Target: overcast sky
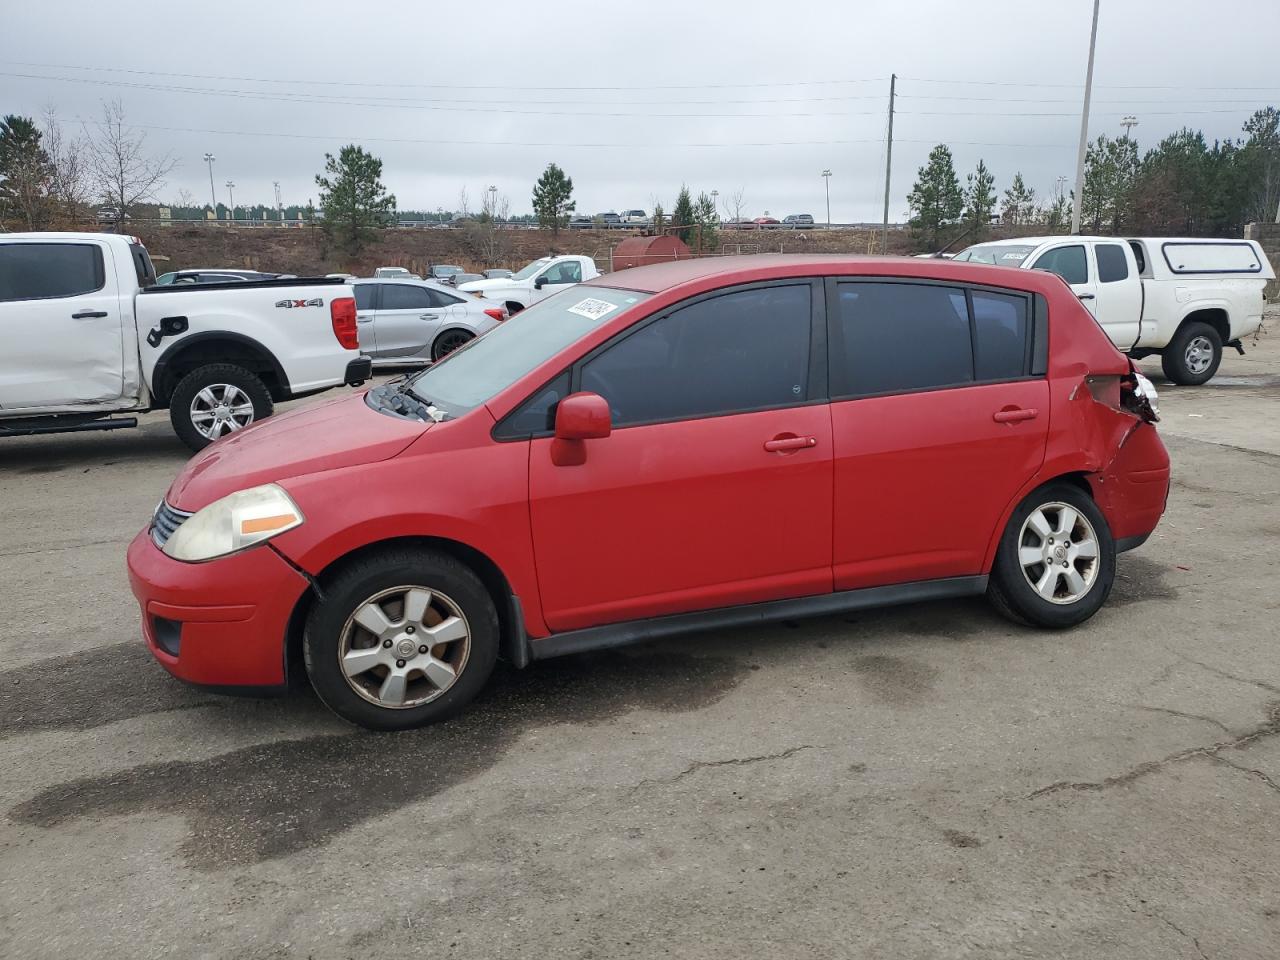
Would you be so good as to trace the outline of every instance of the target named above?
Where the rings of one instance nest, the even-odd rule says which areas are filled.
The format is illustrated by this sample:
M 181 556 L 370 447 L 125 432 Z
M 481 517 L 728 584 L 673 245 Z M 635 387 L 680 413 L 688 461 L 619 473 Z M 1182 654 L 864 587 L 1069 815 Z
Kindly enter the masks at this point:
M 949 143 L 961 178 L 983 157 L 1003 190 L 1017 170 L 1040 195 L 1053 192 L 1058 176 L 1073 177 L 1092 0 L 985 3 L 908 0 L 830 2 L 729 0 L 559 3 L 295 2 L 268 0 L 168 4 L 0 0 L 0 113 L 41 114 L 51 105 L 68 124 L 97 117 L 103 98 L 120 98 L 131 122 L 145 128 L 149 147 L 178 161 L 161 198 L 173 202 L 182 188 L 206 202 L 211 191 L 203 153 L 215 153 L 214 184 L 222 203 L 233 179 L 237 203 L 270 202 L 278 179 L 285 203 L 308 201 L 325 152 L 354 141 L 384 159 L 384 181 L 403 209 L 455 209 L 464 186 L 475 209 L 490 183 L 509 199 L 513 213 L 529 211 L 532 182 L 549 160 L 561 164 L 573 179 L 579 213 L 671 204 L 679 187 L 745 196 L 744 215 L 808 213 L 825 220 L 822 169 L 831 168 L 831 215 L 836 222 L 880 220 L 888 76 L 899 74 L 890 218 L 905 219 L 907 191 L 932 144 Z M 1123 115 L 1137 115 L 1135 135 L 1144 148 L 1185 124 L 1228 139 L 1256 107 L 1280 103 L 1280 0 L 1102 0 L 1090 134 L 1120 134 Z

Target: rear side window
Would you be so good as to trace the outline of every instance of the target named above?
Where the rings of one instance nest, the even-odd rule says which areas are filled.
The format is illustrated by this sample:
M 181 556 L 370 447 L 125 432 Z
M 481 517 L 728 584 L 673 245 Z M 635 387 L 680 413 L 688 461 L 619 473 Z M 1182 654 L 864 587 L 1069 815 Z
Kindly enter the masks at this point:
M 1084 246 L 1075 245 L 1056 248 L 1048 251 L 1039 257 L 1033 268 L 1055 273 L 1061 277 L 1069 284 L 1083 284 L 1088 282 L 1088 269 Z
M 357 284 L 353 286 L 357 310 L 369 310 L 374 309 L 374 305 L 376 301 L 376 285 L 372 284 Z
M 1118 244 L 1098 244 L 1094 247 L 1097 261 L 1099 282 L 1105 283 L 1121 281 L 1127 279 L 1129 275 L 1128 263 L 1125 254 L 1124 247 Z
M 57 243 L 0 243 L 0 301 L 61 298 L 89 293 L 102 289 L 106 283 L 102 249 L 95 244 Z
M 656 320 L 611 345 L 582 366 L 580 389 L 600 394 L 610 403 L 615 427 L 668 420 L 689 419 L 803 403 L 807 399 L 811 321 L 811 286 L 806 283 L 741 290 L 699 301 Z
M 929 389 L 971 382 L 973 378 L 973 357 L 967 306 L 964 291 L 943 286 L 905 283 L 858 282 L 837 284 L 836 338 L 831 347 L 831 371 L 833 395 L 860 395 Z
M 129 247 L 139 287 L 145 287 L 155 284 L 156 278 L 153 264 L 146 249 L 139 244 L 130 244 Z
M 456 297 L 437 290 L 428 290 L 433 306 L 438 308 L 442 308 L 462 302 L 461 298 Z
M 429 289 L 405 284 L 383 284 L 382 289 L 381 310 L 409 309 L 424 309 L 436 306 Z
M 975 355 L 974 359 L 975 377 L 978 381 L 1014 379 L 1025 374 L 1028 339 L 1028 301 L 1024 297 L 974 290 L 971 294 L 973 311 Z

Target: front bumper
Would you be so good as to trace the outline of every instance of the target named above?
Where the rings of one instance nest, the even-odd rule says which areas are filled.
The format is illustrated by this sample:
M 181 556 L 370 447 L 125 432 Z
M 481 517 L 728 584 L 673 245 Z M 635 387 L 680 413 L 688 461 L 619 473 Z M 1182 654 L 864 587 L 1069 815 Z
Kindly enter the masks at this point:
M 344 377 L 344 384 L 351 386 L 358 386 L 372 377 L 372 359 L 367 356 L 362 356 L 348 363 Z
M 186 563 L 172 559 L 157 547 L 146 528 L 129 545 L 127 560 L 131 588 L 141 607 L 144 639 L 153 656 L 175 677 L 195 684 L 219 687 L 280 688 L 285 682 L 285 652 L 288 623 L 298 601 L 310 583 L 267 544 L 205 563 Z

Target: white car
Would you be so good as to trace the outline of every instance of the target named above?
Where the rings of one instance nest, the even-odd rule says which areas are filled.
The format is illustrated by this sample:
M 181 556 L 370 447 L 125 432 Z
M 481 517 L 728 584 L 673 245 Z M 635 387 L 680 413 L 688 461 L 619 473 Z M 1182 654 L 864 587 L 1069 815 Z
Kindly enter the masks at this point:
M 312 279 L 248 280 L 210 287 L 198 284 L 155 285 L 154 267 L 143 244 L 133 236 L 96 233 L 0 234 L 0 415 L 0 436 L 135 427 L 136 418 L 110 419 L 111 415 L 167 408 L 177 436 L 196 450 L 271 414 L 275 402 L 369 379 L 372 362 L 359 351 L 355 304 L 351 289 L 342 280 Z
M 477 298 L 437 282 L 394 278 L 372 278 L 353 280 L 360 344 L 363 352 L 371 357 L 375 366 L 390 366 L 434 362 L 508 318 L 506 306 Z
M 1245 352 L 1240 339 L 1255 332 L 1261 325 L 1265 286 L 1276 274 L 1256 241 L 1195 238 L 1057 236 L 1017 239 L 974 245 L 955 255 L 954 260 L 1051 271 L 1062 277 L 1099 322 L 1114 344 L 1135 359 L 1158 354 L 1167 379 L 1182 386 L 1206 383 L 1217 371 L 1224 345 Z
M 649 217 L 643 209 L 633 209 L 623 211 L 621 218 L 624 223 L 630 225 L 645 225 L 649 223 Z
M 509 278 L 482 280 L 461 284 L 457 289 L 503 304 L 512 314 L 574 284 L 601 276 L 592 258 L 578 255 L 563 255 L 535 260 Z

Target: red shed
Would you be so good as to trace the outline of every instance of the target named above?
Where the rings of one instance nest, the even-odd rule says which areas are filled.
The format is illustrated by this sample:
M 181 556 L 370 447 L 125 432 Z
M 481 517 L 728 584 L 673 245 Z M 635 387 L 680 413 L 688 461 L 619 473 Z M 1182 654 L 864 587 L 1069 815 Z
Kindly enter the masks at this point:
M 686 244 L 677 237 L 669 235 L 665 236 L 640 236 L 628 238 L 619 243 L 612 253 L 612 270 L 616 271 L 632 267 L 692 258 L 692 253 Z

